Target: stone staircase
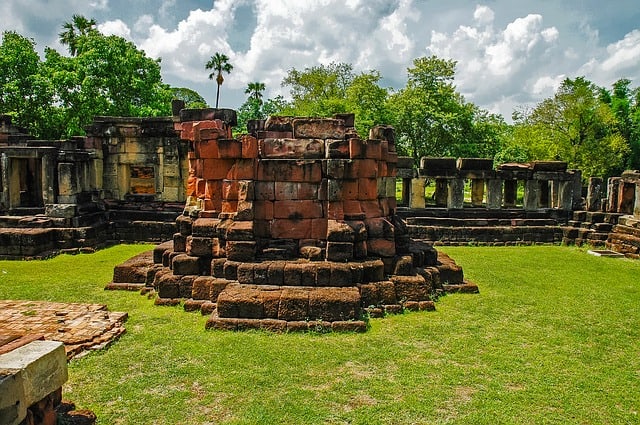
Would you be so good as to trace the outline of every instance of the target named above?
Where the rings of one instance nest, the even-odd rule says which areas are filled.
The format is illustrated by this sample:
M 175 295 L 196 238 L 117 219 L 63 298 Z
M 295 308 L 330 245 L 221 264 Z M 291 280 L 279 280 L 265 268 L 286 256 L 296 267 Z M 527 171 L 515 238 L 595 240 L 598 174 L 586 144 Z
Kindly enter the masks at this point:
M 410 237 L 431 242 L 438 245 L 462 245 L 473 244 L 501 246 L 506 245 L 554 244 L 563 242 L 567 223 L 566 212 L 561 210 L 551 210 L 525 211 L 521 209 L 510 209 L 490 210 L 483 208 L 467 208 L 454 210 L 443 208 L 432 207 L 418 210 L 400 209 L 397 214 L 405 219 Z
M 629 215 L 618 217 L 617 223 L 613 227 L 606 241 L 606 248 L 621 253 L 628 257 L 637 259 L 640 258 L 640 219 L 634 217 Z

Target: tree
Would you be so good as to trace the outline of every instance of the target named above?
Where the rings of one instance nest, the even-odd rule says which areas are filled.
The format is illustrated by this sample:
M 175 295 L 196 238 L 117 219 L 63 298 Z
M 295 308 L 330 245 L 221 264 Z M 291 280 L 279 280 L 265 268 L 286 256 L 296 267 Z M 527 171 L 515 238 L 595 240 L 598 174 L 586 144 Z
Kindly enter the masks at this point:
M 294 68 L 289 70 L 287 75 L 281 83 L 281 87 L 289 86 L 292 100 L 288 114 L 302 116 L 318 116 L 322 117 L 331 116 L 336 113 L 348 112 L 346 102 L 346 93 L 354 78 L 353 68 L 351 64 L 333 62 L 328 65 L 321 65 L 305 68 L 302 72 Z
M 245 90 L 245 94 L 249 94 L 255 100 L 260 103 L 262 102 L 262 93 L 265 89 L 265 84 L 260 82 L 250 82 Z
M 229 62 L 229 57 L 222 53 L 216 52 L 205 65 L 205 69 L 214 71 L 208 76 L 212 81 L 215 78 L 217 84 L 216 101 L 215 107 L 217 110 L 219 103 L 219 97 L 220 87 L 224 80 L 222 72 L 226 72 L 228 75 L 233 70 L 233 66 Z
M 185 102 L 185 108 L 207 108 L 207 104 L 205 99 L 198 93 L 192 89 L 180 87 L 171 87 L 170 89 L 172 93 L 174 99 L 181 100 Z
M 42 64 L 40 58 L 35 50 L 35 44 L 32 40 L 13 32 L 4 32 L 0 49 L 0 114 L 8 114 L 12 116 L 14 124 L 21 127 L 27 128 L 33 136 L 51 135 L 50 127 L 56 127 L 55 123 L 57 116 L 54 104 L 54 91 L 51 82 L 41 76 Z
M 382 76 L 378 71 L 362 72 L 355 76 L 347 88 L 345 93 L 346 101 L 346 111 L 355 113 L 355 126 L 357 131 L 360 136 L 366 138 L 371 127 L 375 125 L 382 125 L 391 124 L 392 120 L 392 115 L 387 103 L 388 93 L 388 89 L 378 86 Z
M 640 169 L 640 88 L 631 89 L 631 80 L 623 78 L 615 82 L 611 91 L 601 88 L 600 91 L 600 99 L 610 107 L 617 120 L 617 128 L 619 133 L 626 141 L 630 148 L 630 152 L 625 163 L 626 168 L 633 169 Z
M 545 99 L 534 108 L 529 115 L 522 116 L 516 123 L 515 135 L 529 135 L 530 140 L 526 141 L 535 149 L 535 159 L 553 159 L 566 161 L 572 167 L 581 169 L 585 176 L 593 176 L 606 177 L 618 174 L 623 171 L 625 159 L 629 151 L 629 147 L 617 127 L 618 122 L 611 108 L 603 101 L 602 90 L 584 77 L 574 79 L 565 79 L 552 98 Z
M 404 88 L 390 96 L 388 107 L 394 113 L 393 122 L 397 136 L 397 147 L 402 154 L 412 156 L 416 161 L 423 156 L 470 156 L 493 157 L 499 148 L 501 134 L 504 123 L 499 117 L 489 114 L 471 103 L 467 103 L 461 95 L 457 93 L 453 84 L 456 62 L 432 56 L 413 59 L 413 67 L 408 68 L 408 81 Z
M 81 15 L 73 14 L 71 22 L 65 22 L 63 25 L 63 31 L 59 35 L 59 40 L 61 44 L 68 46 L 69 53 L 73 56 L 76 56 L 78 52 L 78 38 L 97 32 L 95 19 L 88 19 Z

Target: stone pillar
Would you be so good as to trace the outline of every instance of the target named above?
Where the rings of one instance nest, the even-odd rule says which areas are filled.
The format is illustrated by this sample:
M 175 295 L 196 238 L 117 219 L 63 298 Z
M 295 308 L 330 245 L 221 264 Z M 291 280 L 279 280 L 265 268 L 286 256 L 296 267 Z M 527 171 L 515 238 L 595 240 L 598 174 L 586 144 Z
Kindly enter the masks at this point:
M 403 178 L 401 179 L 402 185 L 402 197 L 401 204 L 405 206 L 409 206 L 412 195 L 412 179 L 410 178 Z
M 448 199 L 449 185 L 448 179 L 436 178 L 435 181 L 435 203 L 437 207 L 443 207 L 447 206 Z
M 540 181 L 533 179 L 525 181 L 524 196 L 524 209 L 527 211 L 534 211 L 539 208 L 540 194 Z
M 471 200 L 472 206 L 477 207 L 481 207 L 483 204 L 484 197 L 485 183 L 483 179 L 471 179 Z
M 42 200 L 44 205 L 54 203 L 56 202 L 55 197 L 55 190 L 54 188 L 56 184 L 55 175 L 56 160 L 53 155 L 47 154 L 41 158 L 41 176 Z
M 0 196 L 0 210 L 2 210 L 2 207 L 9 209 L 9 161 L 8 156 L 3 152 L 0 157 Z
M 487 209 L 500 209 L 502 205 L 502 179 L 488 179 L 487 182 Z
M 411 179 L 411 189 L 410 204 L 410 208 L 425 208 L 425 183 L 426 179 L 422 177 Z
M 462 209 L 464 202 L 464 179 L 455 178 L 449 180 L 449 188 L 447 202 L 447 208 L 452 209 Z
M 555 209 L 561 208 L 560 197 L 560 185 L 561 181 L 555 179 L 551 181 L 551 185 L 550 206 L 552 208 L 557 208 Z
M 572 209 L 575 210 L 581 209 L 583 201 L 582 198 L 582 171 L 577 169 L 569 171 L 573 174 L 573 180 L 574 184 L 573 193 L 573 205 Z
M 628 214 L 632 214 L 636 200 L 636 188 L 634 183 L 627 182 L 621 181 L 619 185 L 618 196 L 618 201 L 616 209 L 617 213 Z
M 620 177 L 612 177 L 608 179 L 607 190 L 607 202 L 606 211 L 614 213 L 617 212 L 618 199 L 618 195 L 620 183 Z
M 504 207 L 516 207 L 518 181 L 510 179 L 504 181 Z
M 550 208 L 551 204 L 550 199 L 550 194 L 549 181 L 539 181 L 539 204 L 540 208 Z
M 573 207 L 573 190 L 574 186 L 573 181 L 563 181 L 558 183 L 558 203 L 557 207 L 567 211 L 571 211 Z
M 600 211 L 602 206 L 601 204 L 602 192 L 602 185 L 603 183 L 602 178 L 594 177 L 590 177 L 589 182 L 586 203 L 587 207 L 587 211 Z
M 640 182 L 637 182 L 635 188 L 635 200 L 633 213 L 634 217 L 639 218 L 640 218 Z
M 76 202 L 77 187 L 74 174 L 74 164 L 70 163 L 59 163 L 58 166 L 58 203 L 68 204 L 72 204 Z M 55 203 L 51 201 L 47 203 Z

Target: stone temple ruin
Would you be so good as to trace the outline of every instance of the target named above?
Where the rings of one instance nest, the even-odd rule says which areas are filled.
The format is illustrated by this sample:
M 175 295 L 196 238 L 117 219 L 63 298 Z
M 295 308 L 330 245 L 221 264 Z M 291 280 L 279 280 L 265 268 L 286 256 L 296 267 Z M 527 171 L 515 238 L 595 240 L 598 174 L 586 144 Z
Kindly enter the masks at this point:
M 207 328 L 230 329 L 264 328 L 274 330 L 306 330 L 320 327 L 338 330 L 362 331 L 366 329 L 364 314 L 379 316 L 386 312 L 433 309 L 432 294 L 438 289 L 477 291 L 477 286 L 464 282 L 461 268 L 430 245 L 411 239 L 404 224 L 396 215 L 396 170 L 397 158 L 393 128 L 381 126 L 372 127 L 368 141 L 360 139 L 353 128 L 353 114 L 340 115 L 332 119 L 277 117 L 251 123 L 252 134 L 231 139 L 231 128 L 237 119 L 233 110 L 185 110 L 180 111 L 176 127 L 182 139 L 190 142 L 187 204 L 184 214 L 177 218 L 178 231 L 169 243 L 158 246 L 154 252 L 154 260 L 163 265 L 154 267 L 154 285 L 158 293 L 157 304 L 175 304 L 181 299 L 188 299 L 184 307 L 211 313 Z

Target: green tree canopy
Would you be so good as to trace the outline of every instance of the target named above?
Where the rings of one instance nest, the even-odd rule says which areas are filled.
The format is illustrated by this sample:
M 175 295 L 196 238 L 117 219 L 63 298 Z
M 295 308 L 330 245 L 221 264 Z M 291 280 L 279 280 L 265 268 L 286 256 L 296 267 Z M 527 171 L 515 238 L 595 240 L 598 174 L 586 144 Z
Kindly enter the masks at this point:
M 207 104 L 205 99 L 201 95 L 195 91 L 191 89 L 182 87 L 171 87 L 170 89 L 174 100 L 175 99 L 181 100 L 185 102 L 185 108 L 207 108 Z
M 432 56 L 414 59 L 412 67 L 408 68 L 408 81 L 404 88 L 390 96 L 387 108 L 394 113 L 393 123 L 397 134 L 397 144 L 401 153 L 418 159 L 423 156 L 439 156 L 492 157 L 498 151 L 505 124 L 501 117 L 487 113 L 471 103 L 465 102 L 463 97 L 455 91 L 454 81 L 456 62 Z
M 34 136 L 44 138 L 58 138 L 84 134 L 84 127 L 90 124 L 95 115 L 132 116 L 170 115 L 171 90 L 162 81 L 160 73 L 160 61 L 149 58 L 132 43 L 118 36 L 105 36 L 93 28 L 94 20 L 86 20 L 90 24 L 83 34 L 79 32 L 74 42 L 74 56 L 64 56 L 52 48 L 45 48 L 45 61 L 41 60 L 35 51 L 35 43 L 15 33 L 8 32 L 3 34 L 3 42 L 0 49 L 0 112 L 14 115 L 16 124 L 27 128 Z M 80 20 L 74 16 L 74 22 Z
M 520 141 L 530 145 L 535 151 L 535 159 L 552 159 L 568 161 L 570 167 L 581 169 L 585 176 L 596 176 L 605 177 L 618 174 L 623 170 L 629 146 L 617 129 L 617 120 L 613 110 L 601 99 L 601 89 L 582 76 L 575 79 L 565 79 L 552 98 L 545 99 L 534 108 L 529 115 L 521 117 L 516 123 L 517 128 L 516 135 L 528 135 L 528 139 Z

